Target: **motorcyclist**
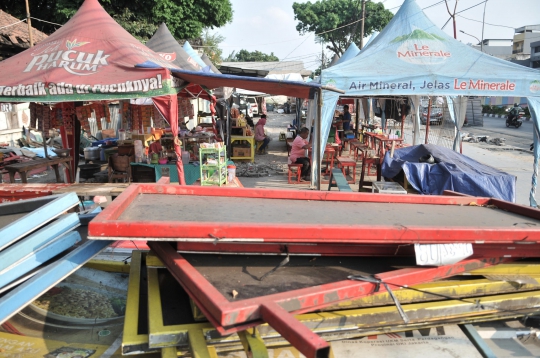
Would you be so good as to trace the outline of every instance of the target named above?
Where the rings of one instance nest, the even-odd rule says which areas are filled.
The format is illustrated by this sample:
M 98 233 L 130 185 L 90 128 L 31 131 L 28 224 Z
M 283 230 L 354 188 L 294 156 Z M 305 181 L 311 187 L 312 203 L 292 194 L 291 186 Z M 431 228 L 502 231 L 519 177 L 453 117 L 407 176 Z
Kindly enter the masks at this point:
M 519 117 L 519 114 L 522 109 L 517 103 L 514 103 L 514 105 L 510 111 L 508 116 L 508 120 L 513 121 Z

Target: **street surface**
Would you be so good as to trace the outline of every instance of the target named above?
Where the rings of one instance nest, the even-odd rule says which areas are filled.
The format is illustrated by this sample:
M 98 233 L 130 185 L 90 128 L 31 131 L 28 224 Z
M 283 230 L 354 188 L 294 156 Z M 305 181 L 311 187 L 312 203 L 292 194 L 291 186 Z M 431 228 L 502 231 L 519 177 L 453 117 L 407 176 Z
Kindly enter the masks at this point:
M 523 149 L 529 150 L 530 145 L 533 141 L 533 121 L 524 121 L 520 128 L 511 127 L 507 128 L 505 124 L 506 118 L 483 117 L 484 125 L 483 127 L 472 126 L 470 127 L 463 127 L 462 131 L 465 133 L 470 133 L 473 135 L 480 136 L 484 135 L 489 136 L 490 139 L 495 138 L 504 138 L 506 141 L 506 145 Z
M 533 126 L 532 121 L 523 121 L 523 125 L 517 129 L 513 127 L 507 128 L 505 124 L 505 118 L 496 118 L 484 117 L 484 127 L 463 127 L 462 132 L 477 136 L 489 136 L 488 140 L 495 138 L 504 138 L 506 145 L 502 146 L 482 142 L 478 143 L 463 143 L 463 154 L 487 165 L 494 167 L 507 173 L 516 176 L 517 180 L 516 187 L 516 203 L 529 206 L 529 195 L 533 170 L 533 159 L 532 151 L 529 150 L 530 145 L 533 141 Z M 535 197 L 540 201 L 540 193 Z

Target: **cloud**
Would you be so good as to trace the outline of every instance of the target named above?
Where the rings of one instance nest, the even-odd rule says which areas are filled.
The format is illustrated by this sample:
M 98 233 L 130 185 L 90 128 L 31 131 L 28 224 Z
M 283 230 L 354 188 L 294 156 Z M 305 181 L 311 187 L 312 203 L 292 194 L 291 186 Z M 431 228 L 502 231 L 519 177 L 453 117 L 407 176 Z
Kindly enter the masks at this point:
M 294 15 L 292 11 L 288 12 L 278 7 L 273 6 L 265 9 L 265 12 L 269 18 L 279 22 L 283 24 L 294 23 Z

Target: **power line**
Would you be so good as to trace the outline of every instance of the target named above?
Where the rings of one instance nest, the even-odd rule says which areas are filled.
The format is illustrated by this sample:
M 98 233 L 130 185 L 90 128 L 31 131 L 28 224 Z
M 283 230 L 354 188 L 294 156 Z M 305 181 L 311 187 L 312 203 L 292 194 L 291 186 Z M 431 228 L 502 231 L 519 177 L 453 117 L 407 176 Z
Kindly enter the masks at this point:
M 477 4 L 463 10 L 457 12 L 456 14 L 458 14 L 462 12 L 464 12 L 475 7 L 480 5 L 488 1 L 486 0 L 484 1 L 483 1 Z
M 32 17 L 29 17 L 32 19 L 43 22 L 59 26 L 64 26 L 61 24 L 55 23 L 40 19 Z
M 486 25 L 494 26 L 496 27 L 500 27 L 509 28 L 515 30 L 515 28 L 513 27 L 503 25 L 493 24 L 485 22 Z M 476 22 L 482 23 L 482 21 L 477 20 L 468 18 L 464 16 L 461 15 L 457 15 L 460 17 L 464 19 Z
M 7 28 L 26 21 L 26 19 L 22 19 L 24 20 L 21 20 L 17 22 L 1 27 L 0 28 L 1 29 Z

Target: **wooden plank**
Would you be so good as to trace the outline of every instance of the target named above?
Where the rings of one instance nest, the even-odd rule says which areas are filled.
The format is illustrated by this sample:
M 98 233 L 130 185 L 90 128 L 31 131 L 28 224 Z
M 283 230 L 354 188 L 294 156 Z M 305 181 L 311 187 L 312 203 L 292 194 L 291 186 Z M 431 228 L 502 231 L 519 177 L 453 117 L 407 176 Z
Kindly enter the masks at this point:
M 79 196 L 117 196 L 123 192 L 129 185 L 128 183 L 84 183 L 82 184 L 72 184 L 72 185 L 56 189 L 53 189 L 53 194 L 60 194 L 74 192 Z
M 349 185 L 341 170 L 339 169 L 332 169 L 329 184 L 328 190 L 330 191 L 332 187 L 337 187 L 339 191 L 352 192 L 352 190 Z M 334 183 L 335 180 L 335 185 Z
M 12 171 L 18 172 L 23 171 L 28 171 L 33 169 L 37 169 L 42 167 L 47 166 L 64 163 L 71 162 L 73 158 L 71 157 L 55 157 L 57 158 L 45 159 L 38 159 L 30 161 L 22 162 L 5 166 L 5 170 Z

